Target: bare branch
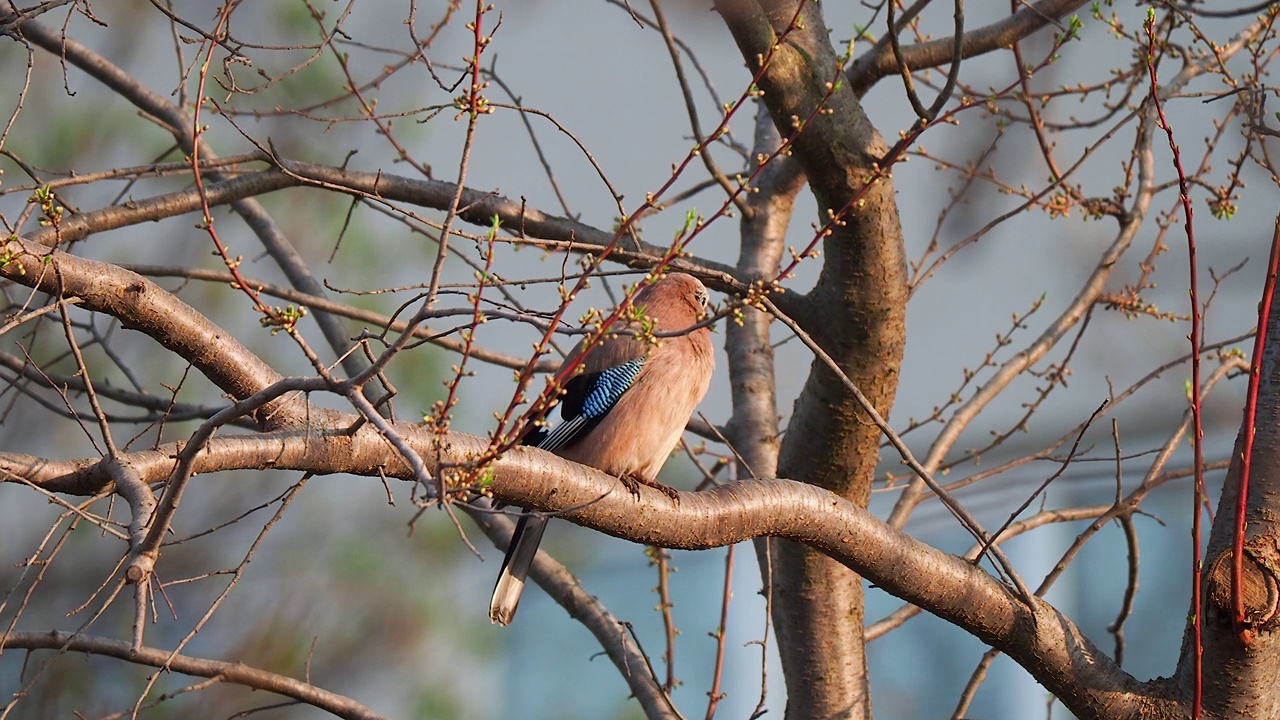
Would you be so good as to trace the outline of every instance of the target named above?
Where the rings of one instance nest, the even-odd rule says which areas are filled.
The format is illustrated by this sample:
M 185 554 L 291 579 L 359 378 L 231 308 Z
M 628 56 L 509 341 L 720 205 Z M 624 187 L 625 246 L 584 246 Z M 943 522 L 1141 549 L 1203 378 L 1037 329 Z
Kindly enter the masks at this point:
M 944 38 L 901 48 L 902 61 L 913 70 L 936 67 L 956 61 L 955 46 L 960 45 L 960 60 L 1011 47 L 1017 41 L 1087 4 L 1087 0 L 1041 0 L 1034 3 L 1024 3 L 1022 8 L 1000 21 L 965 33 L 960 44 L 954 38 Z M 888 35 L 851 65 L 846 75 L 855 93 L 861 96 L 881 79 L 899 71 Z
M 235 339 L 196 310 L 144 277 L 110 264 L 71 255 L 14 236 L 4 242 L 0 276 L 57 297 L 80 297 L 84 308 L 117 317 L 128 326 L 146 333 L 163 346 L 190 362 L 216 384 L 234 397 L 248 397 L 280 379 L 279 374 Z M 280 399 L 261 408 L 254 417 L 264 426 L 277 425 L 302 417 L 296 400 Z
M 341 717 L 356 720 L 384 720 L 385 716 L 376 713 L 351 699 L 292 678 L 249 666 L 239 662 L 226 662 L 192 657 L 150 647 L 133 648 L 127 643 L 99 636 L 52 631 L 48 632 L 11 632 L 0 637 L 0 647 L 19 649 L 82 653 L 109 657 L 199 677 L 215 678 L 288 697 Z

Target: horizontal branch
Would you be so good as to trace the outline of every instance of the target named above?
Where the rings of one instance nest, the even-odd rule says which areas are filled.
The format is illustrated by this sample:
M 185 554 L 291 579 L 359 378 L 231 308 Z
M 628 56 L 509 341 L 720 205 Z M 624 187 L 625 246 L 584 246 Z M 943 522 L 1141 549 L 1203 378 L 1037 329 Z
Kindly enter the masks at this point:
M 127 642 L 97 636 L 54 631 L 50 632 L 11 632 L 0 636 L 0 649 L 49 650 L 100 655 L 198 677 L 215 678 L 257 690 L 269 691 L 321 709 L 339 717 L 355 720 L 385 720 L 383 716 L 349 698 L 298 680 L 236 662 L 226 662 L 192 657 L 152 647 L 134 648 Z
M 815 486 L 784 479 L 751 479 L 695 493 L 681 493 L 678 503 L 644 486 L 634 499 L 615 478 L 533 448 L 516 447 L 494 462 L 489 489 L 500 500 L 552 513 L 578 524 L 636 542 L 680 549 L 710 549 L 762 536 L 784 537 L 815 547 L 889 592 L 946 619 L 1009 654 L 1052 692 L 1078 699 L 1077 713 L 1138 718 L 1162 692 L 1129 676 L 1052 606 L 1038 600 L 1032 611 L 1006 586 L 964 559 L 943 552 L 894 529 L 847 500 Z M 339 420 L 332 427 L 214 438 L 196 459 L 192 470 L 206 481 L 212 472 L 246 468 L 278 468 L 324 474 L 341 473 L 412 478 L 408 466 L 394 455 L 388 442 L 366 425 L 354 432 Z M 19 476 L 50 491 L 84 495 L 100 492 L 111 481 L 102 460 L 57 461 L 8 453 L 0 455 L 0 477 Z M 457 433 L 436 434 L 415 425 L 396 424 L 396 431 L 419 453 L 433 474 L 463 482 L 460 470 L 489 447 L 485 438 Z M 180 447 L 170 444 L 157 450 L 126 454 L 129 464 L 148 482 L 167 478 Z
M 229 205 L 241 200 L 289 188 L 308 187 L 323 189 L 376 201 L 389 201 L 442 210 L 448 208 L 458 190 L 455 184 L 436 180 L 404 177 L 380 172 L 364 172 L 313 163 L 275 159 L 278 168 L 256 171 L 205 184 L 205 198 L 210 206 Z M 478 227 L 492 228 L 495 217 L 509 230 L 523 237 L 555 243 L 547 249 L 578 253 L 599 254 L 613 242 L 613 234 L 576 220 L 550 214 L 494 192 L 463 188 L 458 218 Z M 80 240 L 93 234 L 196 212 L 203 208 L 200 193 L 193 188 L 65 216 L 57 227 L 42 228 L 26 235 L 28 240 L 50 247 Z M 693 256 L 682 256 L 669 264 L 670 269 L 694 273 L 713 289 L 732 294 L 744 294 L 753 281 L 774 279 L 749 276 L 732 266 Z M 611 252 L 608 260 L 635 269 L 650 269 L 668 252 L 666 248 L 630 239 L 624 246 Z M 776 304 L 803 317 L 798 293 L 780 289 L 770 292 Z
M 1021 3 L 1020 9 L 1001 20 L 965 33 L 962 41 L 960 54 L 962 59 L 981 55 L 995 50 L 1008 48 L 1049 24 L 1085 5 L 1088 0 L 1042 0 L 1034 3 Z M 882 78 L 900 72 L 887 35 L 853 63 L 846 74 L 852 89 L 860 97 Z M 940 66 L 954 61 L 954 39 L 949 36 L 901 48 L 905 63 L 911 71 Z
M 370 326 L 400 333 L 408 329 L 408 323 L 374 311 L 244 276 L 245 284 L 259 293 L 317 311 L 366 323 Z M 120 267 L 150 277 L 173 277 L 231 284 L 237 281 L 230 271 L 188 267 L 125 264 Z M 472 344 L 467 350 L 471 358 L 513 369 L 524 369 L 528 364 L 528 358 L 502 353 Z M 439 334 L 435 329 L 419 324 L 412 329 L 413 336 L 454 352 L 462 352 L 467 345 L 463 340 Z M 557 360 L 544 359 L 536 362 L 533 367 L 534 372 L 552 372 L 560 366 Z M 470 315 L 475 309 L 467 307 L 460 311 Z M 437 311 L 433 316 L 441 316 Z

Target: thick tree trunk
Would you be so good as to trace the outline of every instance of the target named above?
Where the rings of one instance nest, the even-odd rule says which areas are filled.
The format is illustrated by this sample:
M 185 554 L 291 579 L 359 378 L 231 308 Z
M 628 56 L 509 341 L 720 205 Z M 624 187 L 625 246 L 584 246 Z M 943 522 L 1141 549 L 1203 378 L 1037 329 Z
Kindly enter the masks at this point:
M 1244 623 L 1236 624 L 1232 589 L 1233 541 L 1240 485 L 1241 458 L 1245 448 L 1249 418 L 1244 419 L 1213 526 L 1202 571 L 1203 707 L 1207 716 L 1265 718 L 1280 718 L 1280 647 L 1280 616 L 1276 608 L 1280 593 L 1280 399 L 1280 299 L 1272 298 L 1258 383 L 1258 395 L 1247 502 L 1242 581 Z M 1177 679 L 1190 697 L 1194 680 L 1192 628 L 1189 622 Z
M 720 8 L 752 73 L 766 65 L 758 83 L 764 103 L 784 138 L 804 126 L 791 149 L 818 199 L 820 225 L 840 216 L 821 245 L 824 261 L 818 284 L 805 300 L 806 314 L 796 319 L 883 414 L 887 416 L 896 390 L 905 335 L 906 273 L 901 233 L 890 179 L 873 176 L 873 166 L 888 150 L 849 89 L 839 84 L 841 69 L 818 4 L 794 2 L 723 3 Z M 811 548 L 776 540 L 771 542 L 773 612 L 787 685 L 789 718 L 871 717 L 863 636 L 863 590 L 860 576 Z M 838 374 L 819 360 L 814 362 L 780 449 L 779 474 L 804 478 L 866 507 L 878 455 L 879 433 L 847 391 Z M 857 197 L 856 209 L 840 214 Z

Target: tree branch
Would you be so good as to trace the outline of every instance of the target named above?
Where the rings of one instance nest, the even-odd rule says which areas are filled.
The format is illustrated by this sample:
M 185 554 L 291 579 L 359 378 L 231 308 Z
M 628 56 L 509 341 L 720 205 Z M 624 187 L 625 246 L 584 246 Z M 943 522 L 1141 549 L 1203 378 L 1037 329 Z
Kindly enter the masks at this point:
M 505 502 L 530 507 L 627 540 L 677 549 L 710 549 L 762 536 L 786 538 L 815 548 L 887 591 L 955 624 L 1010 655 L 1081 717 L 1140 718 L 1154 709 L 1176 716 L 1174 700 L 1154 700 L 1162 694 L 1163 681 L 1141 683 L 1126 674 L 1051 605 L 1037 600 L 1032 610 L 1008 587 L 960 557 L 944 553 L 888 526 L 851 502 L 813 485 L 782 479 L 755 479 L 730 483 L 704 492 L 682 493 L 678 505 L 662 492 L 643 487 L 636 499 L 613 477 L 533 448 L 516 447 L 494 462 L 491 491 Z M 215 437 L 193 461 L 194 480 L 206 479 L 209 473 L 233 469 L 270 467 L 322 474 L 344 473 L 412 479 L 408 466 L 388 452 L 388 443 L 367 424 L 353 433 L 341 421 L 331 428 L 316 427 L 252 436 Z M 91 496 L 110 481 L 104 460 L 49 461 L 11 453 L 0 454 L 0 471 L 6 480 L 17 476 L 50 491 Z M 395 428 L 423 459 L 434 476 L 483 453 L 489 445 L 485 439 L 459 433 L 438 434 L 415 425 L 399 424 Z M 122 458 L 147 483 L 169 476 L 178 445 L 167 445 L 156 450 L 122 454 Z
M 193 308 L 144 277 L 111 264 L 70 255 L 12 235 L 3 244 L 0 254 L 0 277 L 54 296 L 82 298 L 81 307 L 118 318 L 127 328 L 144 332 L 165 347 L 188 361 L 219 387 L 236 398 L 248 397 L 279 380 L 282 376 L 227 332 Z M 285 397 L 266 404 L 253 417 L 263 427 L 280 426 L 303 418 L 304 404 L 295 397 Z
M 80 68 L 140 109 L 161 121 L 169 130 L 184 153 L 193 158 L 216 160 L 217 156 L 195 134 L 194 121 L 184 110 L 153 91 L 137 79 L 89 48 L 62 33 L 57 33 L 32 19 L 19 24 L 19 30 L 23 37 L 47 51 Z M 253 231 L 281 270 L 295 287 L 312 295 L 325 296 L 324 286 L 311 274 L 309 267 L 271 216 L 254 198 L 241 198 L 230 202 L 233 208 Z M 336 356 L 343 359 L 345 371 L 352 375 L 359 373 L 361 362 L 355 354 L 348 352 L 350 342 L 335 318 L 322 313 L 316 316 L 316 322 Z M 221 171 L 213 170 L 207 174 L 215 182 L 227 178 Z M 4 11 L 0 16 L 0 22 L 12 21 L 15 17 Z M 202 96 L 197 103 L 205 102 Z
M 435 209 L 447 208 L 457 191 L 456 184 L 429 179 L 409 178 L 381 172 L 363 172 L 312 163 L 275 158 L 278 168 L 258 171 L 209 183 L 205 188 L 205 197 L 211 206 L 233 204 L 237 201 L 287 188 L 318 187 L 379 202 L 404 202 Z M 462 191 L 458 218 L 478 227 L 491 228 L 496 216 L 503 226 L 518 231 L 518 237 L 554 241 L 546 248 L 575 253 L 598 253 L 612 242 L 613 234 L 578 221 L 545 213 L 520 201 L 489 192 L 467 188 Z M 198 191 L 191 189 L 65 216 L 56 231 L 52 227 L 34 231 L 26 236 L 30 241 L 49 246 L 85 239 L 88 235 L 199 211 L 202 201 Z M 752 282 L 768 278 L 747 275 L 732 266 L 694 256 L 684 256 L 669 263 L 670 269 L 693 273 L 714 289 L 731 294 L 744 294 Z M 637 250 L 615 249 L 607 259 L 634 269 L 650 269 L 666 254 L 666 248 L 636 240 Z M 799 312 L 800 295 L 783 289 L 770 292 L 775 302 L 790 314 Z
M 226 662 L 193 657 L 151 647 L 132 648 L 128 643 L 104 637 L 55 631 L 47 632 L 16 632 L 0 635 L 0 649 L 50 650 L 62 653 L 71 652 L 105 656 L 194 676 L 212 678 L 288 697 L 341 717 L 353 720 L 386 720 L 383 716 L 349 698 L 287 676 L 248 666 L 240 662 Z
M 1042 0 L 1035 3 L 1023 3 L 1023 7 L 1002 20 L 964 34 L 960 54 L 963 59 L 1010 47 L 1014 43 L 1030 35 L 1061 17 L 1087 4 L 1087 0 Z M 860 97 L 880 80 L 900 71 L 890 43 L 891 35 L 887 34 L 849 67 L 846 76 L 854 93 Z M 911 70 L 938 67 L 955 61 L 955 38 L 942 38 L 901 48 L 903 59 Z
M 793 316 L 822 346 L 883 417 L 889 414 L 896 391 L 905 340 L 906 266 L 892 180 L 879 165 L 889 149 L 842 78 L 843 68 L 818 4 L 807 0 L 777 0 L 748 3 L 723 0 L 716 3 L 761 91 L 763 100 L 780 135 L 793 137 L 792 156 L 807 177 L 818 205 L 819 232 L 810 248 L 821 242 L 823 261 L 817 283 Z M 788 690 L 788 717 L 871 717 L 863 636 L 863 601 L 861 579 L 807 549 L 788 543 L 775 543 L 771 553 L 775 560 L 774 613 Z M 868 501 L 878 453 L 879 430 L 865 420 L 860 405 L 826 364 L 814 361 L 780 447 L 779 473 L 818 484 L 864 507 Z M 833 605 L 843 609 L 839 614 L 823 611 Z
M 617 668 L 648 719 L 676 719 L 681 717 L 658 679 L 649 671 L 647 658 L 624 626 L 597 597 L 586 590 L 567 568 L 544 550 L 539 550 L 530 569 L 530 577 L 575 620 L 582 624 L 595 638 Z M 514 523 L 504 514 L 485 509 L 469 511 L 470 516 L 498 548 L 508 547 Z

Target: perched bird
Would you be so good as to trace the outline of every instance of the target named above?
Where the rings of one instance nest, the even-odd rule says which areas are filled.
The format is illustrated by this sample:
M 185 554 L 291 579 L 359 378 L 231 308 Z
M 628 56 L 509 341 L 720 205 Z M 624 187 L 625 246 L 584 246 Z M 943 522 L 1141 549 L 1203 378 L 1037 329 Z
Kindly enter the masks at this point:
M 581 357 L 578 369 L 565 384 L 560 404 L 563 423 L 549 431 L 539 427 L 525 436 L 524 443 L 548 450 L 566 459 L 618 476 L 630 492 L 637 495 L 640 482 L 662 490 L 675 500 L 679 496 L 675 490 L 656 481 L 657 474 L 678 442 L 691 413 L 707 392 L 714 365 L 714 353 L 708 328 L 701 327 L 679 335 L 657 338 L 625 334 L 610 335 L 592 348 L 579 347 L 564 360 L 568 368 Z M 640 290 L 632 300 L 638 316 L 624 328 L 656 333 L 677 332 L 692 327 L 706 314 L 708 291 L 698 279 L 685 273 L 670 273 Z M 491 621 L 505 626 L 511 622 L 548 518 L 527 512 L 519 518 L 490 602 Z

